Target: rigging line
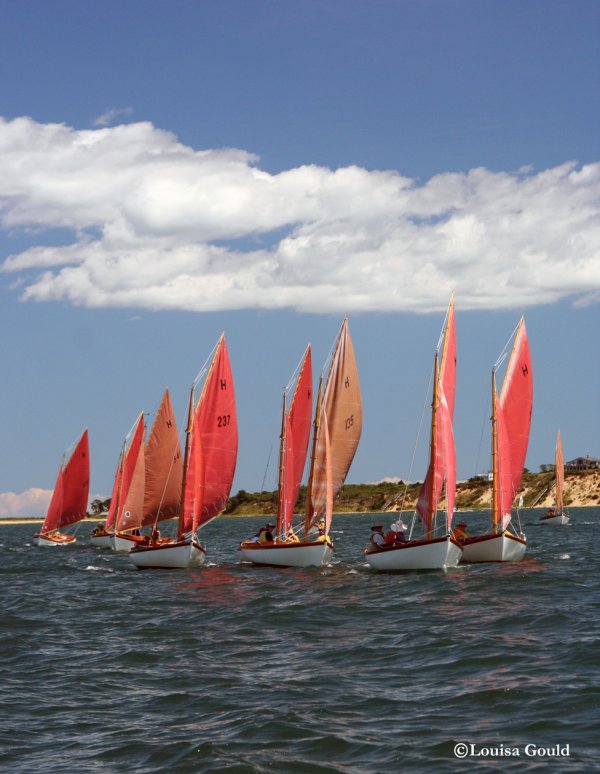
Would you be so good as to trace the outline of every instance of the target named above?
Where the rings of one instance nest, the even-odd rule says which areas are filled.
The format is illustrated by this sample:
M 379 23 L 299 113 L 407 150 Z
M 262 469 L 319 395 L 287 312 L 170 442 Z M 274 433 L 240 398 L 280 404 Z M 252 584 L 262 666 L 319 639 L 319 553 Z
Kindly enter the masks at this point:
M 221 334 L 218 341 L 214 346 L 192 383 L 194 388 L 197 386 L 208 369 L 210 363 L 211 363 L 215 353 L 223 338 L 223 334 Z
M 292 386 L 297 375 L 299 375 L 299 372 L 302 365 L 306 356 L 306 352 L 311 343 L 309 343 L 303 354 L 298 362 L 292 375 L 288 383 L 284 389 L 286 396 L 289 392 Z
M 511 342 L 514 338 L 521 323 L 522 318 L 520 318 L 519 322 L 509 337 L 503 348 L 499 357 L 493 367 L 493 371 L 497 371 L 500 366 L 505 359 L 508 355 L 509 346 Z
M 422 428 L 423 421 L 432 384 L 435 369 L 432 367 L 429 378 L 429 381 L 422 410 L 415 442 L 413 449 L 408 478 L 405 483 L 405 487 L 401 502 L 401 510 L 403 512 L 410 480 L 412 475 L 416 453 Z M 412 533 L 412 525 L 411 527 L 411 535 Z
M 267 474 L 273 449 L 274 443 L 275 442 L 272 442 L 268 457 L 264 475 L 261 488 L 261 491 L 265 491 L 265 486 Z

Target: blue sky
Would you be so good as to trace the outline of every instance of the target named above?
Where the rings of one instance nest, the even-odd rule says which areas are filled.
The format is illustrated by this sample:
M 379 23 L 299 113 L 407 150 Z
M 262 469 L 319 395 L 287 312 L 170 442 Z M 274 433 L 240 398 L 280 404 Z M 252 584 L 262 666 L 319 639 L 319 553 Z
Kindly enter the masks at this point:
M 89 426 L 93 493 L 108 496 L 121 441 L 141 409 L 153 414 L 166 385 L 182 423 L 188 387 L 222 330 L 226 332 L 237 389 L 241 441 L 234 489 L 260 490 L 273 444 L 265 486 L 273 489 L 281 391 L 310 340 L 317 373 L 347 312 L 356 349 L 364 401 L 364 433 L 348 481 L 375 481 L 386 477 L 421 478 L 426 470 L 426 429 L 411 463 L 438 337 L 451 290 L 456 292 L 458 367 L 455 425 L 459 478 L 489 467 L 489 372 L 522 314 L 526 317 L 534 368 L 534 411 L 527 465 L 533 470 L 552 459 L 557 428 L 561 429 L 566 456 L 599 455 L 600 111 L 598 96 L 600 5 L 584 1 L 389 0 L 145 2 L 0 1 L 0 274 L 2 439 L 0 445 L 0 515 L 43 514 L 62 452 Z

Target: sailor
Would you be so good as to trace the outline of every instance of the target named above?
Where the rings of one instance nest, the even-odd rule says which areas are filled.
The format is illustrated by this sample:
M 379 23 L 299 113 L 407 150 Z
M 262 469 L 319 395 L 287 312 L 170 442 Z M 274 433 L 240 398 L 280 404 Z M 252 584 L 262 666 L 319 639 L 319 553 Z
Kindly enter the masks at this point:
M 383 525 L 379 524 L 371 526 L 371 535 L 370 542 L 372 547 L 377 548 L 382 548 L 385 544 L 385 538 L 383 534 Z
M 270 543 L 274 542 L 272 530 L 276 527 L 269 523 L 263 527 L 259 531 L 259 535 L 258 542 L 262 544 L 263 543 Z
M 467 539 L 468 535 L 467 530 L 467 526 L 464 522 L 460 522 L 454 529 L 452 534 L 453 538 L 459 542 L 462 542 Z

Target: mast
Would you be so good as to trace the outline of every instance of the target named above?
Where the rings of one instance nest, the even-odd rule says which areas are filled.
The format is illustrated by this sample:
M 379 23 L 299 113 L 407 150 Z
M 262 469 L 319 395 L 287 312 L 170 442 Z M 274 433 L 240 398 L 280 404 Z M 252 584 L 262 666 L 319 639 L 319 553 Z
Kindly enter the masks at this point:
M 432 535 L 432 526 L 434 514 L 435 485 L 436 479 L 437 437 L 437 421 L 438 393 L 438 354 L 436 350 L 434 361 L 434 372 L 433 389 L 432 408 L 431 429 L 430 452 L 430 471 L 431 469 L 428 515 L 427 540 L 431 539 Z
M 318 432 L 320 421 L 320 415 L 322 399 L 322 392 L 323 376 L 321 373 L 319 384 L 316 405 L 315 416 L 313 426 L 313 436 L 309 477 L 307 486 L 306 501 L 306 507 L 305 528 L 304 533 L 305 539 L 310 527 L 310 523 L 312 516 L 312 487 L 314 475 L 314 469 L 316 457 L 316 447 Z
M 276 524 L 276 534 L 278 535 L 281 528 L 282 512 L 285 507 L 285 494 L 284 461 L 284 452 L 286 440 L 286 393 L 284 389 L 282 405 L 282 421 L 280 437 L 279 464 L 279 470 L 278 489 L 279 493 L 278 504 L 278 510 Z
M 493 478 L 492 499 L 492 513 L 494 524 L 494 529 L 497 534 L 499 531 L 499 516 L 498 509 L 499 505 L 498 486 L 498 460 L 497 445 L 498 441 L 497 422 L 496 393 L 496 385 L 495 368 L 492 371 L 492 415 L 491 419 L 492 423 L 492 474 Z
M 177 541 L 183 537 L 184 511 L 186 484 L 186 479 L 189 457 L 189 451 L 193 420 L 193 409 L 194 385 L 191 386 L 188 411 L 188 420 L 186 430 L 186 439 L 184 455 L 180 510 L 179 515 Z

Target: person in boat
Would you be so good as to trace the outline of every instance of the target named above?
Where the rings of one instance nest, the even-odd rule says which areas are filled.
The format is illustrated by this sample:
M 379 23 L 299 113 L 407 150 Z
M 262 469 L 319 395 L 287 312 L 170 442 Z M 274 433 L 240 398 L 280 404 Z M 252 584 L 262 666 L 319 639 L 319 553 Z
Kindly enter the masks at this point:
M 323 542 L 325 535 L 325 521 L 322 519 L 315 524 L 313 524 L 306 534 L 307 541 L 312 542 Z
M 101 522 L 96 525 L 92 532 L 92 536 L 98 536 L 106 534 L 105 531 L 105 522 Z
M 286 536 L 286 541 L 289 542 L 299 542 L 299 538 L 298 537 L 293 530 L 294 529 L 290 527 L 290 528 Z
M 263 543 L 274 543 L 273 532 L 271 531 L 275 528 L 273 524 L 268 524 L 261 528 L 259 532 L 259 537 L 258 542 L 262 544 Z
M 457 524 L 452 533 L 453 538 L 458 542 L 464 542 L 468 537 L 467 526 L 463 521 Z
M 545 518 L 551 518 L 555 516 L 555 512 L 554 508 L 549 508 L 545 516 Z
M 150 539 L 152 544 L 155 545 L 159 543 L 161 536 L 159 529 L 155 526 L 154 526 L 151 533 Z
M 371 537 L 370 539 L 371 547 L 376 548 L 382 548 L 385 544 L 385 538 L 383 532 L 383 525 L 379 524 L 371 526 Z

